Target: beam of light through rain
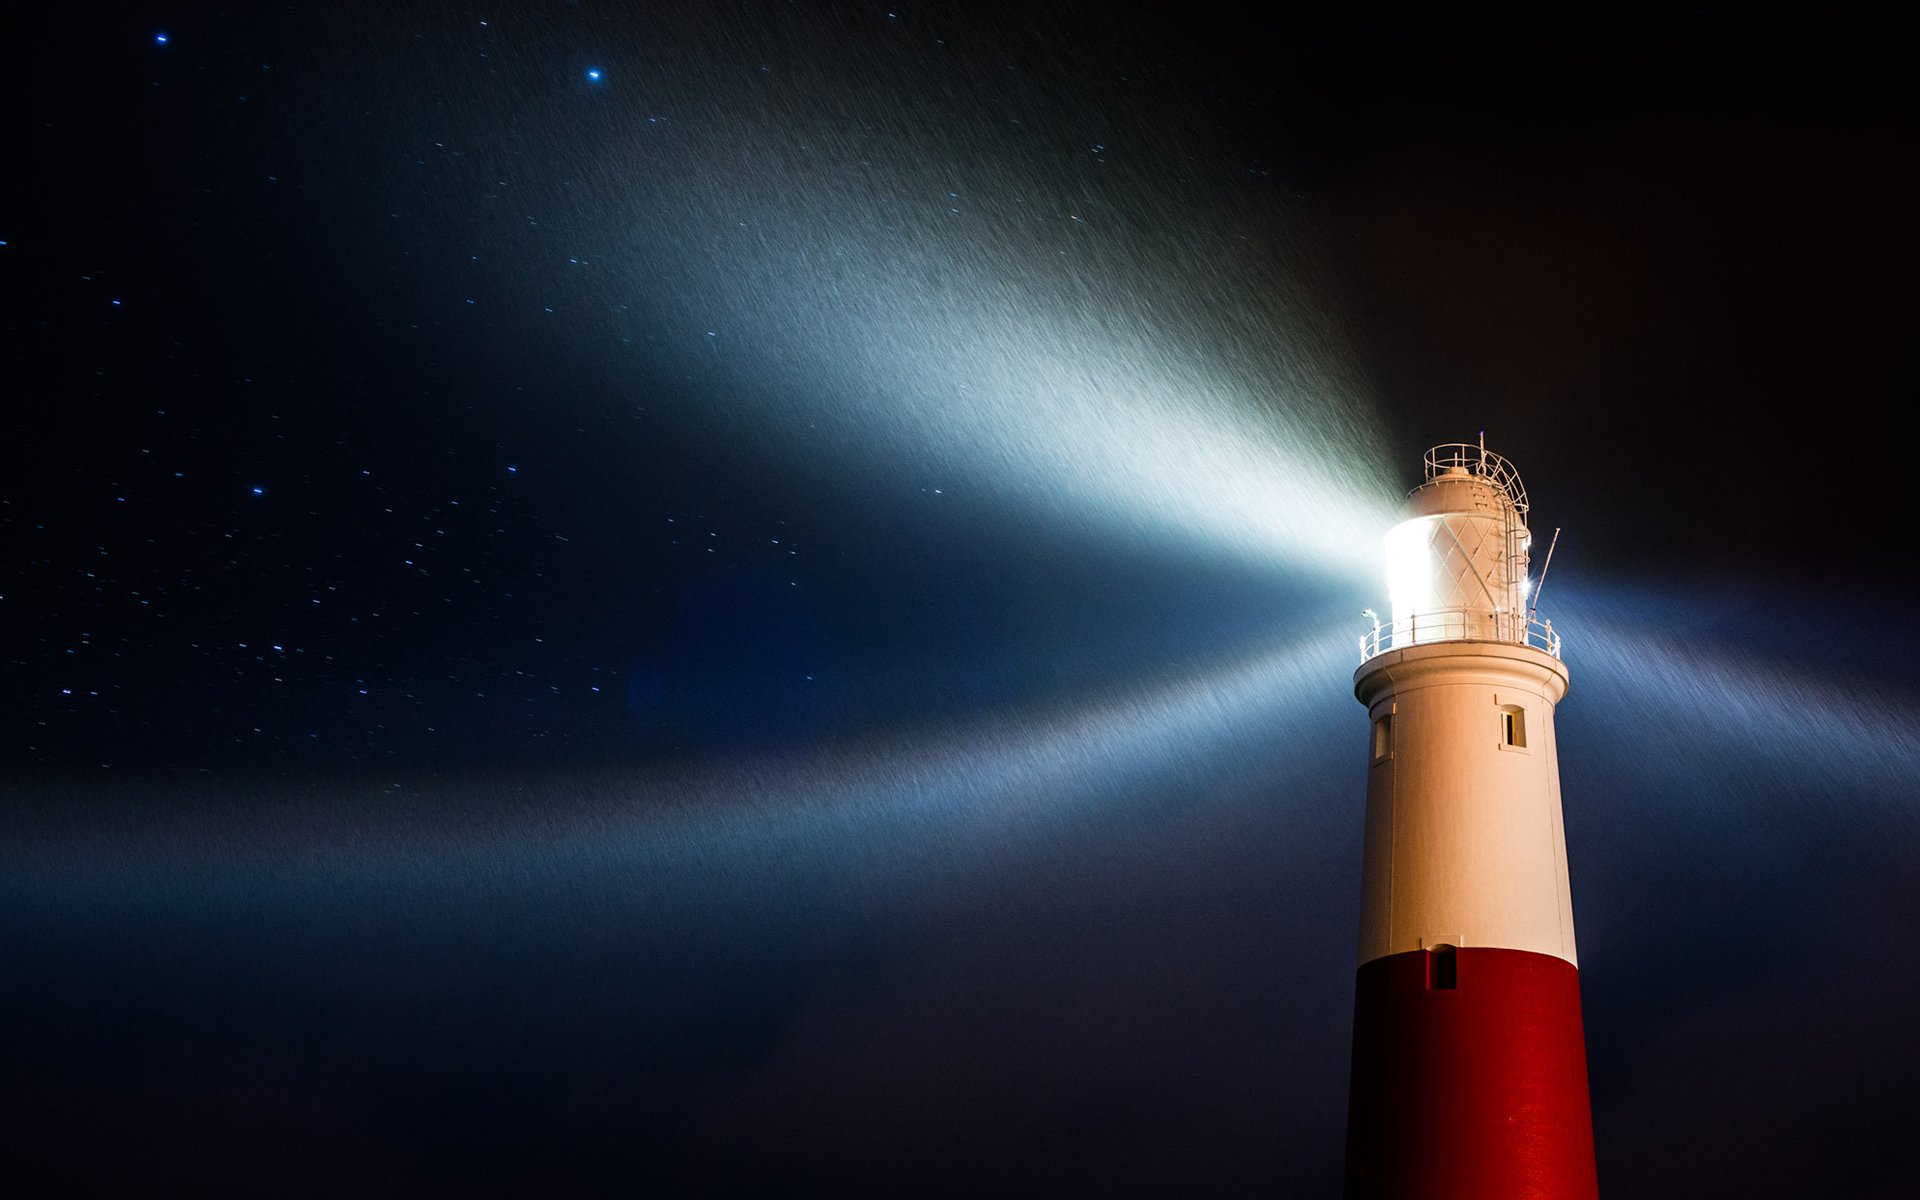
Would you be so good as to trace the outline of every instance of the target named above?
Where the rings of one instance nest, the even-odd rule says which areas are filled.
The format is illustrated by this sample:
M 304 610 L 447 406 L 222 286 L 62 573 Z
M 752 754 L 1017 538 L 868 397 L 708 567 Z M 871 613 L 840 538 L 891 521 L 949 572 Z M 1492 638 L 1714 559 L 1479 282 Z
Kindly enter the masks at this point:
M 842 41 L 802 54 L 820 31 L 795 14 L 768 14 L 766 59 L 743 72 L 734 41 L 665 33 L 627 85 L 554 125 L 532 114 L 493 114 L 485 91 L 420 117 L 435 139 L 430 174 L 474 173 L 473 196 L 432 214 L 448 260 L 539 280 L 498 298 L 557 318 L 546 354 L 605 361 L 609 375 L 693 389 L 679 407 L 657 395 L 649 412 L 700 420 L 717 442 L 781 466 L 830 467 L 850 479 L 900 475 L 952 493 L 989 494 L 1057 526 L 1244 557 L 1307 574 L 1370 578 L 1402 474 L 1387 467 L 1364 373 L 1352 359 L 1331 288 L 1322 285 L 1314 220 L 1275 180 L 1191 131 L 1200 98 L 1163 93 L 1088 110 L 1065 84 L 1014 73 L 991 47 L 946 52 L 932 77 L 920 52 Z M 440 304 L 438 281 L 421 278 L 422 301 Z M 447 304 L 472 309 L 468 289 Z
M 1567 597 L 1562 623 L 1580 702 L 1606 713 L 1605 736 L 1639 749 L 1619 756 L 1622 771 L 1632 764 L 1656 777 L 1685 778 L 1702 774 L 1701 762 L 1713 764 L 1707 774 L 1722 782 L 1714 789 L 1695 789 L 1702 801 L 1715 792 L 1721 802 L 1737 806 L 1742 798 L 1727 792 L 1725 780 L 1746 778 L 1758 768 L 1794 785 L 1794 794 L 1811 803 L 1868 801 L 1882 807 L 1877 817 L 1907 820 L 1913 815 L 1905 799 L 1920 791 L 1920 713 L 1908 697 L 1784 667 L 1704 636 L 1670 630 L 1663 620 L 1674 609 L 1671 600 L 1654 595 L 1623 601 L 1616 597 Z
M 1172 772 L 1199 778 L 1269 770 L 1271 740 L 1318 730 L 1333 712 L 1324 681 L 1346 669 L 1346 644 L 1331 629 L 1268 645 L 1241 659 L 1165 683 L 1137 687 L 1044 714 L 983 720 L 957 732 L 848 750 L 819 763 L 773 756 L 739 761 L 690 777 L 667 779 L 612 772 L 594 777 L 452 781 L 412 797 L 406 807 L 361 808 L 339 794 L 320 806 L 295 798 L 248 810 L 202 807 L 191 816 L 172 806 L 116 813 L 87 837 L 67 828 L 44 842 L 27 823 L 7 840 L 11 875 L 77 879 L 78 859 L 117 873 L 208 871 L 266 882 L 297 862 L 322 870 L 333 888 L 357 875 L 372 881 L 435 862 L 483 877 L 505 869 L 518 876 L 643 869 L 641 864 L 717 856 L 735 863 L 766 857 L 846 865 L 855 860 L 894 872 L 933 853 L 1006 851 L 1086 809 L 1136 803 Z M 1311 755 L 1296 755 L 1298 785 L 1312 789 Z M 1276 797 L 1277 804 L 1326 804 L 1331 797 Z M 438 820 L 445 802 L 467 815 L 448 824 Z M 471 818 L 477 798 L 494 819 L 477 825 Z
M 1033 261 L 1022 243 L 972 231 L 931 238 L 820 245 L 818 217 L 836 206 L 830 196 L 795 214 L 791 194 L 783 211 L 738 208 L 760 229 L 751 253 L 723 263 L 701 291 L 716 309 L 718 372 L 763 407 L 746 419 L 791 429 L 804 421 L 801 445 L 857 464 L 870 456 L 919 467 L 931 481 L 1010 496 L 1054 520 L 1103 532 L 1130 527 L 1271 562 L 1353 577 L 1373 573 L 1393 494 L 1370 430 L 1355 427 L 1356 387 L 1339 376 L 1341 349 L 1325 329 L 1299 328 L 1281 264 L 1197 272 L 1185 280 L 1143 277 L 1132 265 L 1088 255 L 1060 280 L 1057 264 Z M 1097 232 L 1127 244 L 1123 254 L 1181 256 L 1180 234 L 1127 227 Z

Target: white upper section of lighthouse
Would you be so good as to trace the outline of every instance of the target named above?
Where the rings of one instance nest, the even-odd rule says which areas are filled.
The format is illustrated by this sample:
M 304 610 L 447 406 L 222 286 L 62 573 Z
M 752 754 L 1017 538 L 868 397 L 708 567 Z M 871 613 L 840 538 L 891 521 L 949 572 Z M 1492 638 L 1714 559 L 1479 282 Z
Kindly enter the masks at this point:
M 1443 641 L 1491 641 L 1534 646 L 1558 657 L 1559 644 L 1549 625 L 1536 622 L 1528 608 L 1531 535 L 1526 523 L 1528 500 L 1517 472 L 1507 460 L 1474 444 L 1446 444 L 1426 452 L 1425 482 L 1408 495 L 1405 519 L 1385 535 L 1391 618 L 1361 639 L 1362 660 L 1391 649 Z
M 1372 718 L 1360 962 L 1440 946 L 1498 948 L 1555 956 L 1577 966 L 1553 715 L 1570 682 L 1552 627 L 1532 621 L 1526 494 L 1512 465 L 1478 445 L 1437 446 L 1425 456 L 1425 482 L 1408 495 L 1405 518 L 1386 535 L 1392 618 L 1362 639 L 1354 692 Z

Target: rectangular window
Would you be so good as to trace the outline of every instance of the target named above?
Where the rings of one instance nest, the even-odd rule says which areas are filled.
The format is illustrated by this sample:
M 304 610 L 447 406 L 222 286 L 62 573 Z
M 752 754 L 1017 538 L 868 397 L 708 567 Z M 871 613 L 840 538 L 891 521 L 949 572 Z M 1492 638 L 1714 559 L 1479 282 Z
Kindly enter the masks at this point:
M 1392 751 L 1392 732 L 1391 728 L 1392 716 L 1388 714 L 1374 719 L 1372 730 L 1372 760 L 1377 762 L 1389 757 Z
M 1508 706 L 1501 707 L 1500 714 L 1503 746 L 1523 749 L 1527 746 L 1524 710 L 1517 706 Z
M 1436 990 L 1457 990 L 1457 963 L 1456 948 L 1451 945 L 1441 944 L 1430 948 L 1428 955 L 1429 987 Z

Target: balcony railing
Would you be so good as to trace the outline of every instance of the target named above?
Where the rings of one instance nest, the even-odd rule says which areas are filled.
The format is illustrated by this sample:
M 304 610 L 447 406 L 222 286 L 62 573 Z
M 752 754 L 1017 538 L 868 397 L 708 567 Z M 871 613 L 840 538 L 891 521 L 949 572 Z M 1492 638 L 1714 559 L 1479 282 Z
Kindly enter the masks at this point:
M 1371 632 L 1359 638 L 1360 661 L 1364 662 L 1386 651 L 1451 641 L 1494 642 L 1528 646 L 1545 651 L 1557 659 L 1561 657 L 1561 640 L 1550 623 L 1529 619 L 1526 615 L 1478 610 L 1453 609 L 1425 612 L 1389 623 L 1377 623 Z

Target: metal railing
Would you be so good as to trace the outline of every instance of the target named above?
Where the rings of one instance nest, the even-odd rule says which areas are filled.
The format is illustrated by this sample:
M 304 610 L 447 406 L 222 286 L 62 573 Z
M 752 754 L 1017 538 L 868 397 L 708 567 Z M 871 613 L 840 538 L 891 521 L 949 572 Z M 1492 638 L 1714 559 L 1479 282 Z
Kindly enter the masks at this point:
M 1528 646 L 1545 651 L 1557 659 L 1561 657 L 1561 640 L 1549 621 L 1531 620 L 1526 615 L 1480 610 L 1453 609 L 1426 612 L 1388 623 L 1376 622 L 1372 631 L 1358 638 L 1361 663 L 1390 650 L 1450 641 L 1495 642 Z
M 1463 470 L 1473 477 L 1481 478 L 1501 489 L 1512 501 L 1517 512 L 1524 517 L 1529 507 L 1526 491 L 1516 468 L 1508 460 L 1475 444 L 1454 443 L 1435 446 L 1427 451 L 1424 458 L 1425 480 L 1431 481 L 1453 470 Z

